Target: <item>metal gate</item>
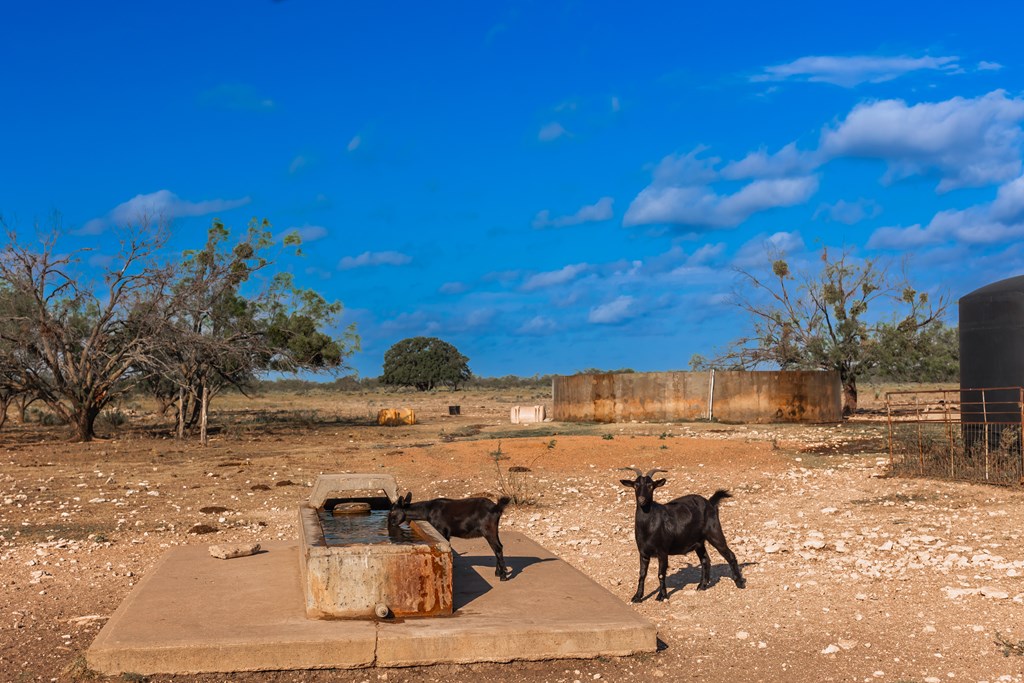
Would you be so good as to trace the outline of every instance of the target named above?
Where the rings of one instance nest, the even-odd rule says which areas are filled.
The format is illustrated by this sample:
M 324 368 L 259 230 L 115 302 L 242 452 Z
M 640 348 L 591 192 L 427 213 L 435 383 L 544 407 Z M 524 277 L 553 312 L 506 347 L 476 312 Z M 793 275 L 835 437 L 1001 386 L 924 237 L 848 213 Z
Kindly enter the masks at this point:
M 961 480 L 1002 485 L 1016 485 L 1024 483 L 1024 449 L 1022 445 L 1022 430 L 1024 426 L 1024 387 L 993 387 L 989 388 L 890 392 L 886 394 L 890 463 L 894 474 Z

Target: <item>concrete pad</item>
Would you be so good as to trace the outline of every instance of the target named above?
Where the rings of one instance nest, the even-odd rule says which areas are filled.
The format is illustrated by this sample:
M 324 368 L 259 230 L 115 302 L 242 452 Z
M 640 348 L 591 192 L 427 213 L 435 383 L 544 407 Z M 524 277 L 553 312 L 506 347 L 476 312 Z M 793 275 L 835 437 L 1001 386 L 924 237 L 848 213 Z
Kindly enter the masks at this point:
M 267 542 L 259 555 L 228 560 L 211 558 L 205 545 L 170 549 L 117 609 L 86 653 L 89 667 L 103 673 L 177 674 L 288 669 L 384 667 L 426 664 L 597 657 L 656 651 L 656 628 L 624 602 L 522 534 L 503 531 L 506 561 L 515 573 L 511 581 L 501 582 L 494 575 L 494 558 L 483 539 L 454 539 L 454 612 L 453 616 L 414 618 L 393 622 L 306 619 L 296 542 Z

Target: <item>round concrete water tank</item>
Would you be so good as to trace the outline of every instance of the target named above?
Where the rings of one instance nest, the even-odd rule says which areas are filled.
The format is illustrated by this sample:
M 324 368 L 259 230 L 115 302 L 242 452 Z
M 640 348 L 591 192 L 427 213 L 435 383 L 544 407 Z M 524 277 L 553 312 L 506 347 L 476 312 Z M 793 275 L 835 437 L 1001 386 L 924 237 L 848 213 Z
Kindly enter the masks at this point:
M 997 417 L 991 413 L 1012 413 L 1020 395 L 1019 391 L 985 392 L 984 402 L 994 404 L 990 408 L 982 405 L 982 393 L 975 389 L 1005 387 L 1024 387 L 1024 274 L 987 285 L 961 297 L 959 303 L 960 386 L 964 421 L 976 422 L 1004 422 L 1009 415 Z

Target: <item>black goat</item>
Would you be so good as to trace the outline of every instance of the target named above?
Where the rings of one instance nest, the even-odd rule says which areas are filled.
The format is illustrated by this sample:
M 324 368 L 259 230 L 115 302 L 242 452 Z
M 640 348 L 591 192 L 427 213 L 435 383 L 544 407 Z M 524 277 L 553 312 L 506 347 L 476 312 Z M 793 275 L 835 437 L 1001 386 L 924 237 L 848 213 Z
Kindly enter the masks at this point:
M 703 590 L 710 586 L 710 561 L 704 542 L 710 543 L 729 564 L 737 587 L 743 589 L 746 584 L 734 554 L 727 545 L 718 514 L 718 502 L 731 496 L 726 490 L 718 490 L 708 500 L 698 495 L 686 495 L 663 505 L 653 501 L 654 490 L 666 483 L 665 479 L 653 480 L 651 475 L 667 470 L 653 469 L 644 475 L 637 467 L 620 468 L 635 471 L 637 480 L 620 480 L 623 485 L 633 488 L 636 496 L 635 525 L 635 537 L 640 557 L 639 582 L 631 602 L 642 602 L 645 581 L 651 557 L 656 555 L 658 559 L 659 590 L 656 599 L 660 601 L 667 599 L 666 576 L 669 555 L 681 555 L 695 550 L 701 565 L 701 579 L 696 589 Z
M 496 556 L 496 574 L 503 582 L 509 578 L 503 554 L 503 547 L 498 535 L 500 518 L 507 504 L 512 500 L 508 497 L 501 497 L 497 503 L 485 498 L 448 499 L 440 498 L 410 504 L 412 495 L 410 491 L 404 498 L 400 497 L 393 504 L 388 516 L 388 525 L 397 525 L 409 520 L 426 520 L 448 541 L 453 536 L 461 538 L 473 538 L 484 537 Z

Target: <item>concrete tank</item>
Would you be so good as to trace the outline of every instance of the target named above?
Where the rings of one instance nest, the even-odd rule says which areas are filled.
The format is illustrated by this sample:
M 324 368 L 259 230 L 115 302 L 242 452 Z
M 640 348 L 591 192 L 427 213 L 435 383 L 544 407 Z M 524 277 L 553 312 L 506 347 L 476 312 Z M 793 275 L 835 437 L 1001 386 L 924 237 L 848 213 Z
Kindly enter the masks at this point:
M 426 521 L 412 521 L 409 526 L 415 538 L 412 542 L 393 543 L 383 539 L 359 537 L 340 541 L 327 538 L 323 524 L 324 512 L 344 503 L 367 503 L 371 511 L 386 512 L 397 497 L 396 482 L 391 475 L 365 474 L 328 474 L 319 476 L 314 484 L 308 502 L 299 508 L 299 525 L 301 540 L 299 559 L 307 616 L 314 618 L 370 618 L 451 615 L 453 607 L 453 562 L 450 544 Z

